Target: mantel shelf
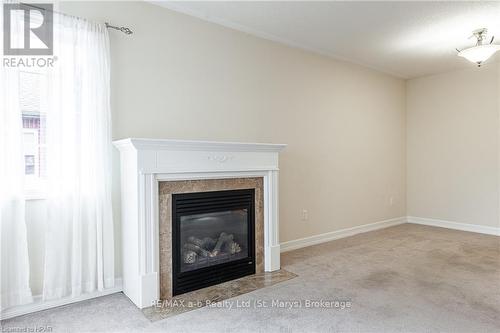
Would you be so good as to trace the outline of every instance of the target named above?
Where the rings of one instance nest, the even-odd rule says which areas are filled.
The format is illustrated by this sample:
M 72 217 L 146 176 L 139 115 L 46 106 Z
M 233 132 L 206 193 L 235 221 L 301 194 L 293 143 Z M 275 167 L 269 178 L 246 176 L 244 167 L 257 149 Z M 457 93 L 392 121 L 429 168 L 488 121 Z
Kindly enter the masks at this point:
M 165 150 L 188 151 L 217 151 L 240 152 L 280 152 L 288 145 L 284 144 L 254 143 L 233 142 L 215 141 L 176 140 L 174 139 L 156 139 L 134 138 L 127 138 L 120 140 L 114 141 L 114 145 L 120 150 L 133 148 L 137 150 Z

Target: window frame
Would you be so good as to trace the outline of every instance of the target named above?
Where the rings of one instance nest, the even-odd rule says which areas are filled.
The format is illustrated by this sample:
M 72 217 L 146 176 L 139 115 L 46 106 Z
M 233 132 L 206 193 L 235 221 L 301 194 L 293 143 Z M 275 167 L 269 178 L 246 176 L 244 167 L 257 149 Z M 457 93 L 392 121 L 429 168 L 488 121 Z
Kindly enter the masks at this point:
M 46 177 L 40 177 L 39 173 L 39 177 L 34 177 L 28 181 L 28 180 L 25 174 L 24 194 L 25 200 L 45 200 L 47 197 L 47 185 L 48 183 Z M 43 75 L 47 75 L 46 71 L 36 67 L 31 67 L 25 70 L 26 72 L 37 73 Z M 47 139 L 46 136 L 44 141 L 40 142 L 40 138 L 37 138 L 39 148 L 46 148 L 47 144 Z M 53 5 L 53 11 L 56 12 L 60 10 L 60 4 L 56 1 Z M 35 158 L 35 162 L 36 166 L 40 166 L 39 165 L 40 150 L 37 153 L 37 158 Z M 40 110 L 40 117 L 46 116 L 47 110 Z M 23 132 L 30 129 L 26 128 L 22 128 Z M 21 117 L 23 116 L 22 109 L 21 111 Z M 45 135 L 47 135 L 46 130 L 45 131 Z M 37 130 L 41 131 L 41 128 Z M 47 160 L 44 161 L 47 163 Z M 47 79 L 45 76 L 45 80 Z M 23 171 L 24 174 L 24 168 Z

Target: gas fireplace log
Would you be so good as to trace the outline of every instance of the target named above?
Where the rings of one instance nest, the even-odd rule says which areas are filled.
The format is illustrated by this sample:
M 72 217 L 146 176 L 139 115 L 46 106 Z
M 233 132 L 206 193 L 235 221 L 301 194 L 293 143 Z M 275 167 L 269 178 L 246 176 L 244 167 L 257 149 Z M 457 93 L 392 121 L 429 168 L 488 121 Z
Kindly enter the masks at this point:
M 216 240 L 212 238 L 208 237 L 204 237 L 206 238 L 203 238 L 203 245 L 202 247 L 207 250 L 212 250 L 214 247 L 216 243 Z
M 190 243 L 186 243 L 185 245 L 184 243 L 184 249 L 196 252 L 199 256 L 203 257 L 207 257 L 212 256 L 210 252 L 206 250 L 195 244 Z
M 228 253 L 229 252 L 231 254 L 235 254 L 241 252 L 241 248 L 239 244 L 233 241 L 232 241 L 228 243 L 227 242 L 226 248 Z
M 215 246 L 211 253 L 213 257 L 214 256 L 217 256 L 220 252 L 222 247 L 227 243 L 233 241 L 234 236 L 231 234 L 229 234 L 229 235 L 224 232 L 222 232 L 219 237 Z
M 215 240 L 209 237 L 206 237 L 202 239 L 197 238 L 193 236 L 189 236 L 187 240 L 188 242 L 198 246 L 208 251 L 212 250 L 216 242 Z
M 188 264 L 192 264 L 196 262 L 198 255 L 195 251 L 190 250 L 186 250 L 183 254 L 183 259 L 184 263 Z

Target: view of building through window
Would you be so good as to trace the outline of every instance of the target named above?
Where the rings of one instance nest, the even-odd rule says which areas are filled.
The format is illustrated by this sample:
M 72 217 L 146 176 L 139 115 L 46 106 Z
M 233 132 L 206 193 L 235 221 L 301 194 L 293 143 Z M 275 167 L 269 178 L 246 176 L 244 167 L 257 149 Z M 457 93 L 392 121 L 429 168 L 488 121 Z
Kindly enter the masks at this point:
M 24 157 L 25 164 L 24 170 L 28 187 L 34 187 L 46 174 L 46 143 L 45 120 L 45 110 L 43 100 L 44 92 L 45 74 L 41 72 L 23 70 L 20 74 L 19 82 L 20 86 L 20 107 L 22 114 L 23 135 Z

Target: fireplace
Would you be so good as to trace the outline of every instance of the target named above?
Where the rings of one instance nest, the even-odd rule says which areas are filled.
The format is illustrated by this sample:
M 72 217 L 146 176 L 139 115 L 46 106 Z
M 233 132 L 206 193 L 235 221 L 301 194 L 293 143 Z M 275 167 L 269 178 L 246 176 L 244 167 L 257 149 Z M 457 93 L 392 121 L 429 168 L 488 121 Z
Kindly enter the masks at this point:
M 255 273 L 277 271 L 280 267 L 280 259 L 278 201 L 278 155 L 287 145 L 279 144 L 247 143 L 129 138 L 113 142 L 120 151 L 121 179 L 121 215 L 123 264 L 123 292 L 140 308 L 150 307 L 158 299 L 166 300 L 173 298 L 173 260 L 180 260 L 180 253 L 175 257 L 173 251 L 181 250 L 179 244 L 172 244 L 173 223 L 172 202 L 173 195 L 190 193 L 255 189 L 254 230 L 254 244 L 240 255 L 246 255 L 247 265 L 254 266 L 248 262 L 255 263 Z M 233 265 L 243 258 L 232 257 L 216 265 L 205 263 L 206 266 L 181 272 L 180 262 L 176 264 L 176 279 L 211 269 L 217 270 L 224 265 Z M 227 231 L 217 230 L 219 234 L 211 237 L 220 237 L 221 232 L 236 234 L 234 230 Z M 225 213 L 229 215 L 242 214 L 240 206 L 240 212 Z M 240 240 L 240 247 L 245 247 L 244 242 Z M 246 245 L 252 245 L 251 239 Z M 253 251 L 254 260 L 250 260 Z M 247 223 L 252 224 L 251 218 Z M 198 212 L 202 214 L 211 212 Z
M 172 294 L 176 295 L 252 274 L 256 272 L 255 247 L 255 189 L 241 189 L 203 192 L 172 194 Z

